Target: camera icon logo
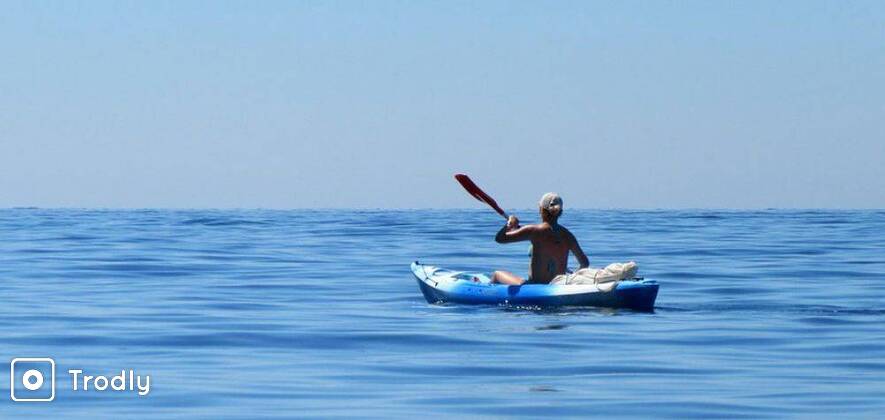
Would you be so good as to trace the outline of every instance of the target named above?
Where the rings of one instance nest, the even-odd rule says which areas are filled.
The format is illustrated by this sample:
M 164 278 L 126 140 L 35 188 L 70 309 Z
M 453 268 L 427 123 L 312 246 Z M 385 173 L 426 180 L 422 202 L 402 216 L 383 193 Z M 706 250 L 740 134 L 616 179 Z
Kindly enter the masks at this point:
M 10 395 L 12 400 L 18 402 L 46 402 L 53 401 L 55 397 L 55 361 L 50 358 L 13 358 L 10 364 Z

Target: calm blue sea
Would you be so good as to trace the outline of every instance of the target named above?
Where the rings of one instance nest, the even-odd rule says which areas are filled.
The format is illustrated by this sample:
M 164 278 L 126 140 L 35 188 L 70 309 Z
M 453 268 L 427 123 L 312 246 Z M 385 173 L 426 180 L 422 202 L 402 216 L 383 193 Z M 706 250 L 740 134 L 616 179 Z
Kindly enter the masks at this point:
M 589 308 L 537 311 L 499 307 L 438 306 L 426 304 L 408 267 L 415 260 L 457 269 L 527 271 L 526 244 L 497 245 L 492 239 L 502 220 L 488 210 L 390 211 L 314 210 L 280 211 L 0 209 L 0 348 L 3 354 L 1 417 L 30 415 L 75 418 L 201 417 L 212 418 L 457 415 L 695 417 L 885 417 L 885 211 L 565 211 L 562 221 L 582 242 L 594 266 L 631 259 L 639 262 L 641 274 L 662 284 L 654 313 Z M 52 357 L 56 364 L 56 398 L 50 403 L 10 401 L 9 360 L 15 357 Z M 151 393 L 72 391 L 71 369 L 112 377 L 124 369 L 151 376 Z M 521 211 L 525 223 L 536 217 L 534 211 Z

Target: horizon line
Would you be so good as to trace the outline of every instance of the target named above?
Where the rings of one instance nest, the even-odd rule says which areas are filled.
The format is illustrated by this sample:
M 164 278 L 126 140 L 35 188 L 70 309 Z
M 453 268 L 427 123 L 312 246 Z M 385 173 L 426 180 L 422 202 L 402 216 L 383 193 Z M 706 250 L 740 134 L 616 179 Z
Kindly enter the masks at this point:
M 281 211 L 317 210 L 330 211 L 422 211 L 441 210 L 464 211 L 490 211 L 489 209 L 478 207 L 340 207 L 128 207 L 124 206 L 116 207 L 103 207 L 99 206 L 91 207 L 63 206 L 44 207 L 40 206 L 0 206 L 0 210 L 81 210 L 104 211 L 128 211 L 143 210 L 166 211 L 229 211 L 248 210 Z M 564 210 L 595 211 L 731 211 L 735 212 L 744 211 L 885 211 L 885 208 L 869 207 L 738 207 L 733 208 L 725 207 L 571 207 Z M 526 208 L 505 208 L 505 210 L 524 212 L 536 211 L 536 208 L 524 207 Z

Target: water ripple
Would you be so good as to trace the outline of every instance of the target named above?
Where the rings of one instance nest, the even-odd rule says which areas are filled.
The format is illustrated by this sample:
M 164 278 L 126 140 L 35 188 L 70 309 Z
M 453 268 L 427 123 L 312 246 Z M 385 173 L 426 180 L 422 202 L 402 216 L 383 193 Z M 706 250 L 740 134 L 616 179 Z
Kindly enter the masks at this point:
M 640 263 L 640 273 L 661 283 L 657 309 L 650 313 L 594 308 L 543 309 L 426 304 L 407 268 L 415 259 L 457 269 L 527 271 L 527 246 L 493 243 L 500 220 L 485 210 L 96 210 L 17 208 L 0 210 L 0 313 L 0 339 L 7 357 L 52 355 L 63 369 L 76 366 L 106 373 L 127 366 L 150 372 L 158 386 L 146 400 L 95 393 L 78 397 L 61 388 L 56 401 L 43 407 L 0 404 L 0 416 L 93 417 L 97 408 L 107 417 L 223 417 L 240 418 L 309 416 L 386 417 L 444 416 L 701 417 L 749 418 L 842 416 L 876 418 L 885 413 L 885 253 L 885 211 L 770 210 L 754 211 L 702 210 L 568 210 L 563 221 L 582 242 L 594 265 L 633 259 Z M 517 210 L 530 221 L 536 211 Z

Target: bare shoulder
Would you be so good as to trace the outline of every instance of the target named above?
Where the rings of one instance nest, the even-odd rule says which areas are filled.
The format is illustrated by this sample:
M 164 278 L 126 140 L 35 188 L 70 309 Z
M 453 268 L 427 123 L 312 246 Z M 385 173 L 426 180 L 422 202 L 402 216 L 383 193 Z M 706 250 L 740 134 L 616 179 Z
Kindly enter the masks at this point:
M 529 239 L 533 240 L 533 241 L 543 234 L 544 230 L 544 224 L 527 224 L 520 227 L 519 230 L 523 235 L 527 235 Z
M 522 226 L 522 229 L 524 229 L 530 232 L 535 233 L 542 231 L 544 228 L 543 224 L 527 224 Z
M 577 243 L 577 240 L 570 230 L 565 227 L 560 225 L 565 235 L 568 240 L 574 243 Z

